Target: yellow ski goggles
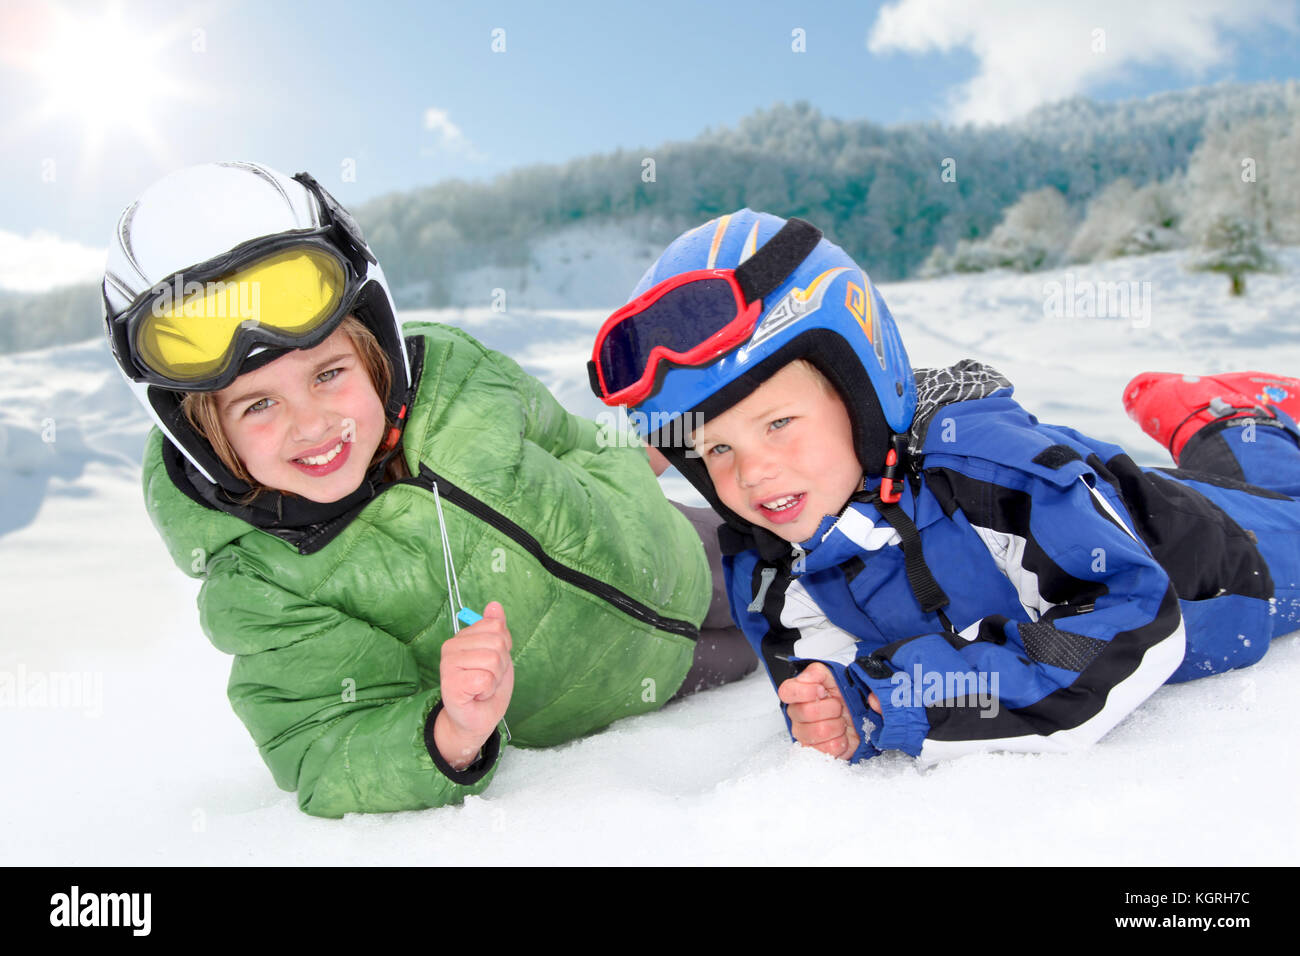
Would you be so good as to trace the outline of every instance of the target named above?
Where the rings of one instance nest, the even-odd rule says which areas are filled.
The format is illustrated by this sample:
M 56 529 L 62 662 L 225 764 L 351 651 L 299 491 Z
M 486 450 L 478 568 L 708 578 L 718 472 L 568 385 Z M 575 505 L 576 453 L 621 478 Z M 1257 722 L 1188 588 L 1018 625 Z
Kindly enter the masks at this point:
M 176 272 L 137 297 L 127 309 L 109 321 L 109 336 L 123 366 L 134 370 L 133 380 L 176 390 L 211 391 L 222 389 L 238 376 L 253 349 L 312 348 L 328 337 L 352 308 L 376 261 L 353 218 L 307 173 L 295 175 L 317 198 L 320 227 L 253 239 L 213 259 Z
M 346 313 L 361 283 L 351 262 L 322 237 L 297 234 L 260 240 L 218 261 L 178 272 L 140 297 L 119 319 L 116 328 L 142 380 L 173 389 L 217 390 L 232 382 L 250 351 L 258 345 L 285 348 L 309 348 L 324 340 Z

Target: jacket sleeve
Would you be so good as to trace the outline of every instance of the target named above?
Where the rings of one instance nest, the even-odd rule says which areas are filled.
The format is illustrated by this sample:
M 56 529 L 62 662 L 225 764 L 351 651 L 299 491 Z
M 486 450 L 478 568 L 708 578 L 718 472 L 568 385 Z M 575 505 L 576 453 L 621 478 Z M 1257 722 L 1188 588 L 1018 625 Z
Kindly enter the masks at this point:
M 526 421 L 524 437 L 558 457 L 571 450 L 599 451 L 602 443 L 600 429 L 595 421 L 572 414 L 565 410 L 544 384 L 523 370 L 516 361 L 504 354 L 488 350 L 487 355 L 494 366 L 510 382 L 517 400 L 523 407 Z
M 347 812 L 382 812 L 443 806 L 484 790 L 494 772 L 501 746 L 499 729 L 487 742 L 477 762 L 459 773 L 445 763 L 433 744 L 432 728 L 442 703 L 437 689 L 422 681 L 410 648 L 387 633 L 335 609 L 314 604 L 280 588 L 260 574 L 238 569 L 236 558 L 214 558 L 199 598 L 201 626 L 218 649 L 235 656 L 227 691 L 230 702 L 252 736 L 279 788 L 297 791 L 299 807 L 311 816 L 340 817 Z
M 1183 660 L 1184 633 L 1178 597 L 1165 572 L 1134 533 L 1121 501 L 1079 462 L 1070 473 L 1045 479 L 994 465 L 975 475 L 950 473 L 957 501 L 971 526 L 1019 595 L 1020 607 L 971 622 L 959 632 L 924 633 L 872 648 L 860 642 L 855 659 L 838 668 L 837 676 L 860 726 L 872 726 L 855 760 L 894 748 L 930 761 L 983 750 L 1066 751 L 1093 744 L 1165 682 Z M 868 691 L 876 693 L 883 713 L 879 718 L 865 706 Z M 957 624 L 961 608 L 948 608 Z

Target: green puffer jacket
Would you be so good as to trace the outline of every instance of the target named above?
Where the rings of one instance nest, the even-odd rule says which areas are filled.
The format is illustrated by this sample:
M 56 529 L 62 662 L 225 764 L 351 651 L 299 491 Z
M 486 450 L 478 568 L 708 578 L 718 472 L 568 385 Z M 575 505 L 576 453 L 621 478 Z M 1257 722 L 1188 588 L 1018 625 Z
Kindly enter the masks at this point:
M 142 468 L 147 509 L 179 568 L 204 581 L 198 600 L 202 628 L 217 649 L 235 656 L 227 694 L 282 790 L 297 790 L 300 809 L 317 816 L 436 807 L 484 790 L 497 763 L 499 732 L 476 764 L 459 774 L 431 755 L 442 643 L 454 632 L 432 481 L 437 481 L 462 599 L 477 611 L 493 599 L 505 606 L 517 678 L 506 720 L 514 744 L 545 747 L 588 734 L 617 719 L 660 707 L 680 685 L 692 661 L 695 640 L 710 599 L 710 576 L 702 545 L 689 523 L 664 497 L 641 449 L 600 443 L 596 423 L 568 414 L 543 386 L 510 360 L 454 328 L 422 322 L 405 326 L 404 335 L 423 337 L 423 360 L 403 439 L 404 458 L 413 478 L 386 485 L 322 548 L 294 544 L 187 496 L 168 474 L 160 430 L 151 431 Z

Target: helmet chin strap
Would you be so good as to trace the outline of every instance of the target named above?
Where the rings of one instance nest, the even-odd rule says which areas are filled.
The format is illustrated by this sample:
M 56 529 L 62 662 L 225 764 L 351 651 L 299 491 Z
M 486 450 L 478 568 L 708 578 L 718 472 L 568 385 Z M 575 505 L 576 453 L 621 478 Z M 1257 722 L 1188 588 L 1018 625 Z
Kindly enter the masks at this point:
M 905 474 L 911 462 L 907 449 L 907 436 L 893 432 L 890 439 L 891 446 L 886 456 L 880 487 L 855 497 L 862 501 L 874 504 L 881 515 L 899 536 L 909 583 L 917 602 L 925 613 L 938 613 L 948 631 L 954 630 L 941 609 L 949 604 L 949 598 L 932 574 L 925 559 L 919 531 L 913 520 L 900 505 Z
M 907 436 L 893 433 L 890 438 L 891 446 L 886 454 L 880 489 L 880 500 L 887 504 L 895 504 L 901 499 L 902 481 L 900 475 L 904 470 L 907 459 Z

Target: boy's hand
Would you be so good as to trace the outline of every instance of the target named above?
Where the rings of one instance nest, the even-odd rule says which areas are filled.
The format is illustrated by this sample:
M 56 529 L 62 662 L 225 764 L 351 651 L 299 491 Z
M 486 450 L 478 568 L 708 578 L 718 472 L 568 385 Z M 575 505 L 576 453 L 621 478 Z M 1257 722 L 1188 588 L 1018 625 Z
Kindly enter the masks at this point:
M 647 445 L 646 448 L 652 469 L 657 478 L 660 476 L 671 466 L 668 461 L 656 447 Z
M 786 705 L 793 735 L 800 744 L 816 749 L 839 759 L 848 760 L 858 749 L 860 738 L 831 671 L 823 664 L 816 662 L 807 667 L 797 676 L 782 682 L 778 689 L 778 697 Z M 875 713 L 881 713 L 878 700 L 872 692 L 868 698 L 868 704 Z
M 440 685 L 443 707 L 434 726 L 435 745 L 447 763 L 458 770 L 471 764 L 506 712 L 513 691 L 514 671 L 511 656 L 512 640 L 501 603 L 491 602 L 485 607 L 483 620 L 464 628 L 456 635 L 444 643 L 441 650 Z

